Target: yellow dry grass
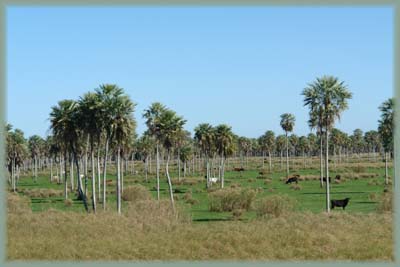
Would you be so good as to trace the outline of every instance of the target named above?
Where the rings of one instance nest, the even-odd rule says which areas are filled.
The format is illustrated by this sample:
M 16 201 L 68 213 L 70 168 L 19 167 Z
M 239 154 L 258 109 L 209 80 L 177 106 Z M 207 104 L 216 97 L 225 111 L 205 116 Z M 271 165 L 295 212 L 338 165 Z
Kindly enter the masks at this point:
M 382 214 L 356 214 L 352 215 L 342 212 L 334 212 L 330 214 L 292 213 L 276 218 L 262 219 L 245 222 L 236 221 L 192 224 L 182 212 L 180 217 L 173 214 L 167 202 L 161 202 L 160 207 L 156 201 L 140 201 L 133 203 L 120 215 L 108 212 L 93 214 L 85 214 L 50 210 L 45 212 L 31 213 L 25 199 L 13 195 L 8 199 L 16 205 L 8 209 L 7 232 L 7 260 L 137 260 L 141 261 L 156 260 L 241 260 L 261 261 L 276 260 L 320 260 L 393 261 L 392 214 L 387 212 Z

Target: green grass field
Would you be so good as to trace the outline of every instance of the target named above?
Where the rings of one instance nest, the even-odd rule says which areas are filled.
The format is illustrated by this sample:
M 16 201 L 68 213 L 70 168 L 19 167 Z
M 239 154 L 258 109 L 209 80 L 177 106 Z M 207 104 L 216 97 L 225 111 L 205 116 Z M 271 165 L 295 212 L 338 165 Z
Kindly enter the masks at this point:
M 285 194 L 297 200 L 296 211 L 310 211 L 314 213 L 325 211 L 325 188 L 321 188 L 318 178 L 319 172 L 317 168 L 300 169 L 296 171 L 290 171 L 297 174 L 306 179 L 299 182 L 300 190 L 294 190 L 291 185 L 284 184 L 285 173 L 278 170 L 272 173 L 267 172 L 263 175 L 259 175 L 260 168 L 252 165 L 252 170 L 247 170 L 241 173 L 230 170 L 225 173 L 225 187 L 236 187 L 257 189 L 257 199 L 274 194 Z M 336 184 L 332 178 L 331 189 L 331 199 L 342 199 L 347 197 L 351 199 L 346 211 L 336 210 L 334 212 L 360 212 L 367 213 L 376 211 L 377 202 L 385 187 L 384 182 L 384 169 L 380 165 L 364 163 L 357 163 L 331 169 L 330 175 L 333 179 L 337 173 L 342 176 L 342 181 Z M 192 216 L 194 222 L 201 222 L 221 220 L 229 220 L 232 216 L 230 212 L 209 212 L 208 192 L 205 186 L 205 179 L 200 175 L 183 178 L 178 182 L 177 173 L 172 172 L 174 195 L 178 203 L 182 203 Z M 28 189 L 51 189 L 58 190 L 60 195 L 51 197 L 31 197 L 31 207 L 34 212 L 46 210 L 50 208 L 74 211 L 85 211 L 82 202 L 77 200 L 75 192 L 68 194 L 73 201 L 71 206 L 65 205 L 62 193 L 64 184 L 50 183 L 48 174 L 42 173 L 35 182 L 31 176 L 22 177 L 18 184 L 18 191 L 22 194 L 26 194 Z M 142 173 L 135 175 L 124 175 L 124 188 L 139 184 L 147 187 L 155 199 L 157 195 L 155 174 L 149 174 L 147 183 Z M 116 176 L 109 173 L 107 179 L 113 181 L 107 185 L 107 206 L 109 210 L 116 209 L 115 182 Z M 169 194 L 166 176 L 161 172 L 160 177 L 160 193 L 162 198 L 168 198 Z M 183 196 L 188 191 L 192 191 L 192 198 L 196 200 L 194 205 L 186 204 Z M 255 213 L 251 210 L 242 215 L 243 220 L 255 217 Z M 87 179 L 87 184 L 89 195 L 91 190 L 91 180 Z M 214 184 L 213 189 L 219 188 L 220 184 Z M 98 202 L 98 209 L 102 209 L 102 203 Z

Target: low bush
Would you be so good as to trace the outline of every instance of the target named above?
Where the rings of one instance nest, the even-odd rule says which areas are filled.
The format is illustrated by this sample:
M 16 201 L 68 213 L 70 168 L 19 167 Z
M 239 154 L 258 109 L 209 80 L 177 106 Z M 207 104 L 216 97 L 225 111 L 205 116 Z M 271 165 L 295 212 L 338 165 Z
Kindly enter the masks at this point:
M 122 194 L 122 199 L 125 201 L 130 201 L 147 200 L 151 199 L 151 195 L 149 191 L 144 186 L 138 185 L 134 185 L 136 186 L 130 186 L 124 189 L 123 193 Z
M 386 193 L 385 191 L 384 193 L 381 197 L 378 205 L 376 209 L 378 210 L 376 211 L 382 213 L 387 212 L 392 212 L 393 210 L 393 194 L 389 189 Z
M 254 200 L 257 194 L 255 190 L 251 189 L 229 188 L 221 189 L 214 192 L 210 193 L 208 197 L 209 199 L 209 210 L 218 212 L 225 211 L 231 212 L 236 209 L 243 209 L 247 211 L 251 209 Z
M 72 206 L 73 202 L 71 199 L 68 199 L 64 200 L 64 204 L 67 208 L 68 207 Z
M 303 188 L 298 184 L 294 184 L 290 186 L 290 189 L 297 191 L 301 190 Z
M 275 195 L 271 196 L 265 197 L 259 200 L 256 204 L 256 214 L 258 218 L 263 218 L 271 216 L 274 217 L 278 217 L 291 211 L 295 208 L 296 202 L 291 198 L 285 195 Z
M 7 212 L 15 214 L 31 213 L 31 207 L 30 209 L 31 200 L 27 197 L 18 195 L 17 193 L 8 193 L 7 196 Z

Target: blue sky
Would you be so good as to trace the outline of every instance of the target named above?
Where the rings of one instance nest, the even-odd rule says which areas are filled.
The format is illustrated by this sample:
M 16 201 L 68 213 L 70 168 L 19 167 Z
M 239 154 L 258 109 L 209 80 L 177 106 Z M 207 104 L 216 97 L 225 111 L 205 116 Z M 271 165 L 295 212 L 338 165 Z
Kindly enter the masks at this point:
M 138 125 L 137 131 L 140 135 L 145 129 L 142 113 L 152 102 L 160 101 L 187 119 L 186 129 L 192 131 L 195 126 L 203 122 L 214 124 L 225 123 L 230 124 L 236 134 L 256 138 L 268 130 L 272 130 L 279 134 L 283 133 L 279 125 L 280 115 L 284 113 L 293 113 L 296 118 L 294 133 L 301 135 L 308 134 L 308 109 L 304 107 L 301 90 L 316 78 L 325 74 L 337 76 L 346 83 L 354 98 L 349 101 L 349 109 L 343 113 L 341 122 L 335 126 L 349 134 L 358 127 L 364 131 L 376 129 L 379 116 L 378 106 L 393 94 L 393 9 L 388 7 L 349 8 L 249 7 L 178 7 L 82 8 L 7 7 L 7 121 L 16 127 L 22 129 L 27 136 L 35 134 L 45 136 L 49 127 L 48 119 L 51 107 L 63 99 L 74 99 L 104 83 L 116 83 L 126 91 L 137 105 L 135 115 Z

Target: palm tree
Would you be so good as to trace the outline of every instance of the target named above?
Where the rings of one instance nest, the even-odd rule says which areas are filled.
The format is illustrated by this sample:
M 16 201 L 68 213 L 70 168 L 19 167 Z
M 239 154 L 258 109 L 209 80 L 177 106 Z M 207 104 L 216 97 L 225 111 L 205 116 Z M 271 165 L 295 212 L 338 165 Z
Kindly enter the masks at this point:
M 97 123 L 100 125 L 104 132 L 104 148 L 103 171 L 103 200 L 102 202 L 104 211 L 106 208 L 106 188 L 107 162 L 110 145 L 112 143 L 115 134 L 114 129 L 114 123 L 119 103 L 119 99 L 123 94 L 123 89 L 114 84 L 103 84 L 95 89 L 98 101 L 97 113 L 98 111 L 98 119 Z
M 233 134 L 230 126 L 224 125 L 226 124 L 223 124 L 219 125 L 214 128 L 215 138 L 215 145 L 217 152 L 219 155 L 221 160 L 220 165 L 220 170 L 219 174 L 221 186 L 222 189 L 224 186 L 224 160 L 227 156 L 228 155 L 232 154 L 233 150 L 232 146 L 233 142 Z
M 289 156 L 288 152 L 289 148 L 288 141 L 288 133 L 293 131 L 294 126 L 295 122 L 295 118 L 293 114 L 287 113 L 285 113 L 281 115 L 281 119 L 280 124 L 282 128 L 285 132 L 286 138 L 286 163 L 287 169 L 286 167 L 287 177 L 289 177 Z
M 393 147 L 394 117 L 394 98 L 390 98 L 384 102 L 379 108 L 381 112 L 381 118 L 379 121 L 379 125 L 378 129 L 382 142 L 384 150 L 385 156 L 385 184 L 387 185 L 389 180 L 388 179 L 388 156 L 387 154 L 393 151 Z
M 344 84 L 338 78 L 330 76 L 324 76 L 318 79 L 303 90 L 302 95 L 304 95 L 304 105 L 310 107 L 310 117 L 312 120 L 316 120 L 316 125 L 321 125 L 325 132 L 325 145 L 326 149 L 325 154 L 325 166 L 326 164 L 325 173 L 327 178 L 329 177 L 329 164 L 328 160 L 329 156 L 329 133 L 334 125 L 336 119 L 340 119 L 341 113 L 348 108 L 347 100 L 351 99 L 352 95 Z M 326 208 L 327 212 L 330 212 L 330 203 L 329 180 L 330 179 L 326 179 Z
M 207 189 L 210 185 L 210 180 L 209 182 L 210 174 L 209 157 L 211 156 L 214 149 L 214 133 L 213 128 L 210 124 L 206 123 L 202 123 L 197 126 L 194 130 L 195 131 L 194 138 L 200 148 L 200 149 L 202 153 L 205 157 L 206 169 L 206 182 Z
M 136 122 L 134 119 L 133 114 L 136 104 L 133 103 L 127 95 L 120 95 L 115 101 L 115 114 L 114 120 L 112 124 L 112 132 L 114 133 L 114 137 L 117 155 L 117 182 L 116 186 L 117 198 L 117 208 L 118 214 L 121 214 L 121 155 L 122 149 L 125 144 L 130 142 L 130 137 L 134 134 L 136 127 Z
M 22 165 L 24 160 L 28 154 L 28 150 L 27 143 L 24 137 L 24 133 L 20 130 L 16 128 L 12 133 L 12 126 L 8 123 L 5 130 L 6 134 L 6 143 L 7 161 L 7 165 L 10 176 L 11 179 L 9 181 L 14 192 L 16 191 L 17 183 L 19 179 L 19 169 Z
M 81 118 L 83 132 L 89 137 L 90 149 L 91 164 L 92 184 L 92 207 L 94 212 L 96 212 L 96 188 L 95 164 L 94 155 L 95 145 L 100 146 L 100 138 L 102 130 L 102 116 L 101 118 L 102 112 L 101 100 L 98 94 L 92 93 L 90 92 L 85 94 L 80 98 L 79 103 L 79 110 Z
M 172 110 L 167 109 L 161 114 L 159 122 L 155 125 L 159 130 L 160 135 L 162 143 L 167 153 L 166 172 L 170 194 L 171 204 L 174 211 L 175 211 L 172 184 L 169 172 L 169 164 L 171 149 L 175 146 L 177 141 L 183 130 L 183 125 L 187 122 L 183 118 L 179 116 Z
M 82 134 L 80 122 L 81 122 L 80 115 L 78 111 L 78 103 L 73 100 L 63 100 L 59 101 L 57 106 L 53 106 L 50 115 L 51 130 L 52 130 L 55 141 L 61 145 L 65 149 L 66 149 L 72 153 L 76 165 L 78 180 L 78 193 L 79 199 L 83 200 L 86 211 L 88 211 L 86 196 L 83 191 L 82 182 L 80 175 L 79 160 L 79 156 L 81 151 L 81 147 L 80 142 L 82 138 Z
M 159 147 L 161 140 L 160 130 L 158 126 L 159 124 L 161 115 L 166 111 L 166 107 L 162 104 L 158 102 L 156 102 L 151 104 L 151 105 L 148 109 L 144 111 L 143 116 L 146 120 L 146 124 L 148 128 L 149 132 L 149 134 L 155 138 L 156 142 L 156 162 L 157 184 L 157 196 L 158 202 L 160 199 L 160 181 L 159 174 L 160 170 Z

